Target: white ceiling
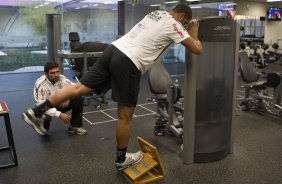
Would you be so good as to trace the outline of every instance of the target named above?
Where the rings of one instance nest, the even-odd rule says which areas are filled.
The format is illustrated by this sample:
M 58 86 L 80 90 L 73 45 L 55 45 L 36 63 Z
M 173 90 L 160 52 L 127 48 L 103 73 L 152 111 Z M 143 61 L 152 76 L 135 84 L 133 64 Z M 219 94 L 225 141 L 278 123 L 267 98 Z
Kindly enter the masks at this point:
M 85 4 L 85 3 L 89 4 L 90 3 L 106 3 L 111 2 L 115 4 L 116 4 L 118 0 L 0 0 L 0 6 L 21 6 L 26 4 L 35 3 L 41 2 L 41 3 L 45 2 L 49 4 L 50 5 L 56 5 L 54 6 L 61 4 L 76 4 L 80 2 L 81 4 Z M 159 4 L 164 2 L 164 0 L 139 0 L 139 4 L 148 6 L 152 4 Z M 202 0 L 198 3 L 202 3 L 221 2 L 229 2 L 234 0 Z M 267 1 L 265 0 L 243 0 L 251 2 L 252 1 L 265 3 Z M 282 6 L 282 0 L 280 2 L 272 3 L 273 4 L 281 4 Z M 165 0 L 166 2 L 173 1 L 175 0 Z M 128 0 L 124 0 L 127 2 L 128 2 Z

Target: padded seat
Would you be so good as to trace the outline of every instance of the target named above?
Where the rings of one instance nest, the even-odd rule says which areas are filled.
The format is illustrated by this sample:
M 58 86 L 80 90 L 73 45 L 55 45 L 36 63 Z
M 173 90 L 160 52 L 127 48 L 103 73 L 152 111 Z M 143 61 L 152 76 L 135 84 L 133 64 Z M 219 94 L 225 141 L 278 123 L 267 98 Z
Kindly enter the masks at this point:
M 151 97 L 157 100 L 166 100 L 167 98 L 167 93 L 168 89 L 172 84 L 172 80 L 170 75 L 163 64 L 162 57 L 159 57 L 148 72 L 148 79 L 150 91 L 154 95 Z

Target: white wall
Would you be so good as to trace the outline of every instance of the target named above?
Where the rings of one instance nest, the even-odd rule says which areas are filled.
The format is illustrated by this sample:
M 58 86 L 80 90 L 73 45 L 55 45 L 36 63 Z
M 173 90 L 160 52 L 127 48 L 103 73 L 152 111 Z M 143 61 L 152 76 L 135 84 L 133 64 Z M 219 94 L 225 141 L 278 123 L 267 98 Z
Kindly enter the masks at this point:
M 257 16 L 261 16 L 265 17 L 266 16 L 266 12 L 268 7 L 268 4 L 266 3 L 252 2 L 248 0 L 237 0 L 236 3 L 237 3 L 236 10 L 236 14 L 240 15 Z
M 251 2 L 246 0 L 237 0 L 236 3 L 237 3 L 236 10 L 236 14 L 241 15 L 255 16 L 266 17 L 267 10 L 270 6 L 277 7 L 282 7 L 282 5 L 280 5 L 277 3 L 274 4 L 268 3 Z M 281 32 L 282 26 L 282 21 L 276 22 L 266 21 L 265 28 L 265 36 L 264 41 L 267 43 L 271 44 L 275 42 L 277 42 L 278 39 L 282 39 L 282 31 Z M 282 49 L 282 40 L 279 43 L 280 49 Z
M 282 30 L 281 32 L 282 26 L 282 21 L 268 21 L 266 22 L 265 37 L 265 42 L 270 44 L 270 45 L 274 43 L 278 43 L 279 45 L 279 49 L 281 52 L 282 48 Z

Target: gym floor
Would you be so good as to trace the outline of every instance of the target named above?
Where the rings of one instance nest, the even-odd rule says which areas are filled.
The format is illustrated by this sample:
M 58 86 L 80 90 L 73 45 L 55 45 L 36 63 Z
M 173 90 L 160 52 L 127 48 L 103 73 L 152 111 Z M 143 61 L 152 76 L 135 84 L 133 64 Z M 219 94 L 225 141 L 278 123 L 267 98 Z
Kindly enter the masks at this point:
M 116 104 L 109 99 L 111 95 L 107 94 L 108 104 L 103 104 L 101 108 L 96 108 L 93 101 L 84 108 L 84 126 L 88 132 L 85 136 L 73 135 L 67 132 L 68 127 L 59 120 L 55 118 L 50 128 L 51 136 L 40 136 L 21 119 L 21 113 L 33 105 L 32 90 L 35 80 L 44 73 L 40 72 L 0 75 L 0 101 L 6 101 L 10 111 L 10 116 L 19 164 L 18 167 L 9 168 L 0 170 L 0 184 L 53 184 L 57 183 L 64 184 L 76 183 L 115 184 L 128 183 L 121 173 L 117 172 L 114 166 L 114 162 L 116 151 L 115 135 L 116 117 Z M 253 184 L 268 183 L 277 184 L 282 182 L 281 172 L 282 168 L 282 123 L 281 118 L 264 113 L 246 112 L 237 109 L 234 125 L 234 152 L 223 159 L 215 162 L 189 165 L 183 164 L 180 145 L 176 138 L 172 136 L 155 136 L 153 132 L 154 120 L 153 114 L 156 109 L 156 104 L 146 101 L 150 94 L 146 75 L 142 77 L 140 95 L 133 122 L 132 133 L 128 151 L 133 152 L 140 150 L 136 138 L 140 136 L 157 147 L 165 169 L 165 179 L 154 183 L 162 183 L 171 184 L 175 183 L 212 184 Z M 167 64 L 168 71 L 179 80 L 181 86 L 183 86 L 183 65 Z M 4 120 L 0 120 L 0 146 L 7 144 L 6 132 L 3 125 Z M 9 162 L 10 156 L 5 152 L 0 152 L 0 165 Z M 243 95 L 242 83 L 239 79 L 237 100 L 242 99 Z M 66 72 L 66 76 L 70 76 L 70 72 Z

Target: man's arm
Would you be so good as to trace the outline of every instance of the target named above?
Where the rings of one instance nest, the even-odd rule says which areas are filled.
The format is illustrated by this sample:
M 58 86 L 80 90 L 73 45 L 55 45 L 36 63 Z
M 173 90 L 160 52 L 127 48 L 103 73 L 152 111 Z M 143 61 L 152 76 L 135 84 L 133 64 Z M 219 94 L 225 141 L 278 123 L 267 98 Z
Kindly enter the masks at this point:
M 202 45 L 198 38 L 198 33 L 199 25 L 198 21 L 194 20 L 192 20 L 189 25 L 188 32 L 190 36 L 190 37 L 181 42 L 187 49 L 189 49 L 192 53 L 200 55 L 202 52 Z
M 36 104 L 35 105 L 37 106 L 46 101 L 48 97 L 47 96 L 45 90 L 46 92 L 46 90 L 43 85 L 38 84 L 37 82 L 39 82 L 38 80 L 35 84 L 33 92 L 34 94 L 34 99 Z M 55 108 L 51 108 L 44 113 L 52 117 L 57 116 L 55 117 L 60 117 L 61 113 L 60 111 L 59 111 Z
M 199 55 L 202 53 L 202 46 L 201 42 L 197 39 L 195 39 L 191 37 L 188 38 L 181 42 L 183 45 L 193 53 Z

